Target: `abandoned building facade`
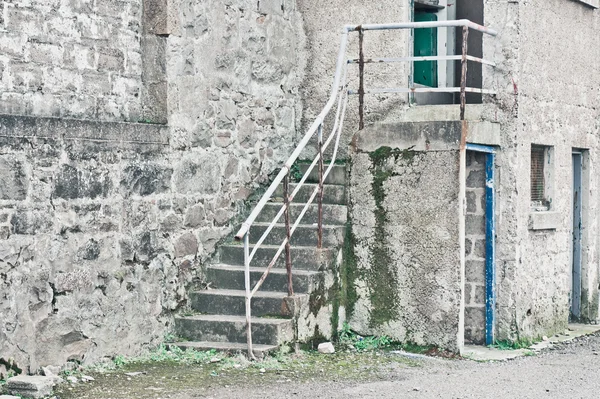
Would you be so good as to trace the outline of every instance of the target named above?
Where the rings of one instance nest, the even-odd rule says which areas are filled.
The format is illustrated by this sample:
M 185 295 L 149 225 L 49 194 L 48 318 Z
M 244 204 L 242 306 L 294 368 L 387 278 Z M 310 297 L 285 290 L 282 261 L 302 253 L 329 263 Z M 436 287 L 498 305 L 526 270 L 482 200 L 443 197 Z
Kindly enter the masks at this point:
M 0 2 L 0 355 L 34 374 L 41 366 L 104 361 L 119 354 L 135 355 L 175 334 L 181 347 L 245 350 L 247 344 L 246 315 L 251 309 L 254 350 L 259 353 L 287 342 L 330 340 L 345 321 L 356 332 L 461 352 L 466 342 L 481 345 L 498 340 L 532 340 L 566 330 L 568 321 L 595 322 L 600 318 L 597 168 L 600 148 L 600 61 L 598 0 L 407 0 L 403 1 L 309 0 L 14 0 Z M 296 227 L 289 246 L 292 276 L 287 276 L 286 213 L 294 222 L 312 195 L 314 200 Z M 250 302 L 246 298 L 278 250 L 281 255 Z M 323 151 L 325 182 L 320 192 L 319 134 L 328 145 Z

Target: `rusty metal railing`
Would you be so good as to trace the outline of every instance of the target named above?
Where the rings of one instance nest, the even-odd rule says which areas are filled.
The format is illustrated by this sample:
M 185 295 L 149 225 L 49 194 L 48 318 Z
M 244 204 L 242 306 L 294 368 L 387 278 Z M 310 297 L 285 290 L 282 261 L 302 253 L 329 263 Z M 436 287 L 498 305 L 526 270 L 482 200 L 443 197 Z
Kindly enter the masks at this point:
M 490 65 L 494 63 L 467 55 L 467 46 L 468 30 L 472 29 L 495 36 L 495 31 L 467 20 L 449 21 L 347 26 L 343 29 L 331 94 L 327 103 L 251 213 L 235 236 L 236 240 L 243 241 L 244 250 L 245 283 L 246 299 L 245 306 L 248 353 L 250 357 L 254 358 L 251 328 L 251 299 L 260 288 L 284 250 L 288 285 L 288 295 L 293 297 L 292 268 L 290 240 L 309 207 L 317 197 L 318 204 L 317 248 L 321 250 L 323 229 L 323 184 L 334 165 L 336 159 L 348 101 L 348 95 L 359 94 L 359 129 L 364 128 L 364 94 L 372 93 L 461 92 L 461 120 L 464 120 L 464 112 L 467 92 L 494 94 L 491 90 L 466 87 L 467 62 L 472 61 Z M 434 27 L 463 27 L 463 42 L 462 55 L 456 56 L 407 57 L 399 58 L 373 58 L 365 60 L 363 50 L 363 37 L 366 30 L 391 30 L 429 28 Z M 364 65 L 371 62 L 405 62 L 426 60 L 461 60 L 462 66 L 461 87 L 417 88 L 411 83 L 409 88 L 374 89 L 364 90 Z M 256 253 L 282 216 L 284 217 L 286 236 L 255 286 L 251 287 L 250 272 L 250 265 Z M 250 229 L 265 206 L 281 183 L 283 183 L 283 205 L 262 235 L 250 251 Z M 318 143 L 318 153 L 290 195 L 289 185 L 291 167 L 314 136 Z M 318 184 L 293 224 L 289 214 L 290 204 L 302 187 L 310 173 L 318 165 Z M 347 90 L 347 64 L 359 63 L 359 91 Z M 346 59 L 348 35 L 353 32 L 359 32 L 359 59 Z M 325 143 L 323 139 L 323 131 L 325 120 L 337 101 L 337 107 L 331 132 Z M 331 161 L 326 170 L 323 159 L 323 153 L 335 138 Z

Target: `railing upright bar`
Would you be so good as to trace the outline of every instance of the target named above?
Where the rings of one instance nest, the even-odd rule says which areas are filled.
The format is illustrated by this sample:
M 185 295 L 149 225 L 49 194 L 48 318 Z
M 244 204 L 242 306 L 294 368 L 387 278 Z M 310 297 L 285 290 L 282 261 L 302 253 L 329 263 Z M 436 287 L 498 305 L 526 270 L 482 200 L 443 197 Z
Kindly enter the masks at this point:
M 294 294 L 292 280 L 292 271 L 291 248 L 290 242 L 291 236 L 290 224 L 289 205 L 290 201 L 289 194 L 289 174 L 284 178 L 283 185 L 284 207 L 284 217 L 286 233 L 285 254 L 285 258 L 287 274 L 288 284 L 288 296 L 293 296 Z
M 250 288 L 250 269 L 249 246 L 249 231 L 244 236 L 244 257 L 245 279 L 245 287 L 246 295 L 245 300 L 246 322 L 247 344 L 248 355 L 250 359 L 255 359 L 253 351 L 252 335 L 251 330 L 251 298 L 252 296 Z
M 364 87 L 364 68 L 365 64 L 364 53 L 364 32 L 361 27 L 358 28 L 359 38 L 359 88 L 358 92 L 359 96 L 359 130 L 364 130 L 364 96 L 365 92 Z
M 318 130 L 318 139 L 319 161 L 319 169 L 318 202 L 318 217 L 317 248 L 320 249 L 322 248 L 323 226 L 323 207 L 324 185 L 324 178 L 323 174 L 324 170 L 323 153 L 323 129 L 322 124 Z
M 465 119 L 466 98 L 466 94 L 468 58 L 467 54 L 468 50 L 468 40 L 469 30 L 468 26 L 463 26 L 462 33 L 462 54 L 461 67 L 460 106 L 460 120 L 464 121 Z

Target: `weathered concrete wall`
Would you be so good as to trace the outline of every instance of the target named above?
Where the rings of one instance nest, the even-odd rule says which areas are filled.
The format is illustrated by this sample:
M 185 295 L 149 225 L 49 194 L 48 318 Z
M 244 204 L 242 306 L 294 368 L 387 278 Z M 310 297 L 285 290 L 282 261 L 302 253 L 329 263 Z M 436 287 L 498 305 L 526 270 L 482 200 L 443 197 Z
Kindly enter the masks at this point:
M 53 0 L 17 0 L 3 2 L 0 6 L 0 113 L 9 114 L 74 117 L 96 119 L 138 121 L 141 115 L 142 61 L 141 46 L 142 0 L 116 0 L 104 1 L 82 0 L 63 1 Z
M 600 61 L 600 49 L 594 45 L 594 33 L 600 22 L 600 14 L 578 2 L 548 1 L 513 2 L 509 3 L 486 1 L 485 20 L 487 24 L 499 30 L 500 34 L 494 45 L 490 39 L 484 47 L 484 55 L 495 60 L 500 67 L 495 75 L 483 75 L 488 84 L 493 84 L 500 91 L 494 106 L 490 106 L 488 119 L 502 122 L 502 150 L 498 153 L 497 166 L 500 172 L 498 186 L 498 248 L 498 332 L 501 339 L 534 338 L 564 330 L 568 321 L 571 266 L 571 223 L 572 177 L 571 152 L 573 148 L 590 148 L 589 177 L 585 194 L 587 198 L 584 255 L 584 319 L 598 320 L 598 287 L 597 231 L 598 225 L 597 196 L 598 180 L 593 174 L 598 157 L 598 128 L 599 112 L 594 105 L 599 101 L 599 77 L 588 72 L 598 68 Z M 528 228 L 528 221 L 533 212 L 530 207 L 530 144 L 553 145 L 554 190 L 551 211 L 558 213 L 558 222 L 553 229 L 535 231 Z M 571 56 L 563 56 L 567 50 Z
M 410 146 L 402 148 L 385 147 L 386 140 L 369 130 L 359 134 L 367 140 L 356 139 L 357 146 L 352 156 L 350 187 L 351 218 L 354 248 L 355 270 L 348 272 L 352 277 L 346 284 L 355 294 L 347 317 L 352 328 L 363 334 L 385 334 L 395 339 L 425 345 L 434 345 L 457 351 L 461 349 L 463 336 L 461 322 L 462 276 L 460 261 L 459 218 L 459 155 L 456 140 L 458 131 L 456 124 L 442 122 L 426 131 L 427 124 L 399 124 L 378 128 L 388 131 L 389 143 L 416 142 L 421 135 L 432 147 L 413 151 Z M 366 139 L 375 136 L 373 140 Z

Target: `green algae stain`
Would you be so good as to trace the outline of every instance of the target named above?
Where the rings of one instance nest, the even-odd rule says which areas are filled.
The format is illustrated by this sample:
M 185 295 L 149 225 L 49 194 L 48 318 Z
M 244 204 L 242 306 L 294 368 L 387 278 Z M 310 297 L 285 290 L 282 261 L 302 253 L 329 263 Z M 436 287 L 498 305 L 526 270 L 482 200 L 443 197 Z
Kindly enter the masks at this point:
M 368 270 L 366 278 L 368 283 L 372 308 L 369 322 L 371 327 L 378 327 L 388 322 L 399 318 L 398 304 L 399 300 L 398 277 L 390 252 L 386 230 L 386 226 L 388 222 L 388 215 L 384 203 L 386 198 L 385 183 L 390 177 L 394 176 L 393 166 L 401 157 L 407 165 L 412 164 L 416 152 L 411 149 L 400 150 L 387 147 L 382 147 L 369 154 L 372 164 L 371 170 L 373 177 L 371 192 L 375 201 L 375 223 L 373 243 L 369 249 L 370 255 L 370 270 Z M 392 166 L 390 161 L 393 157 Z

